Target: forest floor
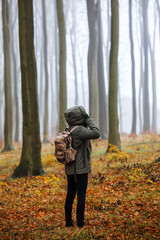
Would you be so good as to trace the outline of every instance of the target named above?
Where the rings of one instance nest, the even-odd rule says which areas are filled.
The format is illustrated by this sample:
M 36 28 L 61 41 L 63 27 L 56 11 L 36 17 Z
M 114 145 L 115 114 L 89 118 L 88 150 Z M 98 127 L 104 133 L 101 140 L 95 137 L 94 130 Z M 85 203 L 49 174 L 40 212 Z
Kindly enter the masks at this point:
M 42 151 L 42 160 L 43 166 L 47 174 L 43 176 L 20 178 L 22 179 L 9 179 L 15 167 L 18 165 L 21 153 L 21 145 L 15 144 L 15 148 L 13 151 L 0 153 L 0 239 L 18 239 L 31 239 L 35 240 L 42 239 L 48 240 L 53 239 L 115 239 L 129 239 L 133 240 L 147 239 L 151 240 L 160 239 L 160 162 L 155 160 L 160 159 L 160 136 L 148 135 L 143 135 L 137 136 L 121 136 L 122 147 L 123 151 L 115 153 L 114 150 L 106 154 L 107 141 L 103 140 L 97 140 L 92 143 L 92 180 L 89 181 L 86 200 L 85 223 L 85 227 L 81 229 L 76 227 L 76 198 L 73 207 L 73 218 L 75 226 L 70 228 L 65 228 L 65 222 L 64 209 L 66 190 L 66 177 L 64 173 L 64 166 L 57 162 L 53 154 L 54 150 L 52 144 L 43 144 Z M 1 144 L 0 150 L 3 149 Z

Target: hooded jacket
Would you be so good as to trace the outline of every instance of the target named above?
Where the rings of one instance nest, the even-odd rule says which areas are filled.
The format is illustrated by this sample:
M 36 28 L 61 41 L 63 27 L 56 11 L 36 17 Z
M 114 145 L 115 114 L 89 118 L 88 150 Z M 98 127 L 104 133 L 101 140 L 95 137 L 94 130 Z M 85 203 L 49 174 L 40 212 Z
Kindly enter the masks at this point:
M 70 131 L 73 127 L 78 126 L 71 134 L 72 140 L 72 147 L 77 150 L 78 150 L 78 152 L 76 156 L 76 161 L 65 165 L 65 173 L 69 175 L 74 175 L 76 171 L 76 174 L 82 174 L 86 173 L 91 172 L 91 154 L 90 143 L 89 139 L 95 139 L 100 137 L 99 129 L 98 128 L 92 118 L 88 117 L 86 120 L 86 113 L 85 109 L 81 106 L 76 106 L 78 107 L 72 107 L 65 111 L 64 115 L 67 123 L 68 123 L 70 129 Z

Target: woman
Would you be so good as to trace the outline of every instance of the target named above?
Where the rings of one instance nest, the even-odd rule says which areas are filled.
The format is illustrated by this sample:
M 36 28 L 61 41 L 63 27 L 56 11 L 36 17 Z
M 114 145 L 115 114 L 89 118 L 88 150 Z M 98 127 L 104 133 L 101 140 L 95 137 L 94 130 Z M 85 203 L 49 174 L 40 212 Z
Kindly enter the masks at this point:
M 88 181 L 88 173 L 91 172 L 91 156 L 90 139 L 95 139 L 100 137 L 99 130 L 92 118 L 89 117 L 84 108 L 80 106 L 81 107 L 72 107 L 65 111 L 64 115 L 67 122 L 69 126 L 69 130 L 77 126 L 71 134 L 72 140 L 72 147 L 78 151 L 76 157 L 76 161 L 65 165 L 65 172 L 67 175 L 68 186 L 67 190 L 67 194 L 65 204 L 65 210 L 66 226 L 69 227 L 73 226 L 72 215 L 72 207 L 74 199 L 77 192 L 77 226 L 81 229 L 84 225 L 84 219 L 85 203 L 86 193 Z

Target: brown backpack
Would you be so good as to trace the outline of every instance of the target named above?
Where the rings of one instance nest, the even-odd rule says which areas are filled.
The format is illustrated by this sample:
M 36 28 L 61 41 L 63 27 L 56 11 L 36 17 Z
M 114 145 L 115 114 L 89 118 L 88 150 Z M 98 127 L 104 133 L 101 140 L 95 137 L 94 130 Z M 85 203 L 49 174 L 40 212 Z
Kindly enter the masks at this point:
M 76 157 L 76 155 L 78 151 L 72 148 L 72 143 L 71 132 L 72 132 L 79 126 L 75 126 L 71 131 L 64 131 L 60 133 L 57 134 L 55 140 L 54 139 L 55 147 L 55 156 L 59 162 L 65 164 L 69 164 L 71 162 L 75 161 Z

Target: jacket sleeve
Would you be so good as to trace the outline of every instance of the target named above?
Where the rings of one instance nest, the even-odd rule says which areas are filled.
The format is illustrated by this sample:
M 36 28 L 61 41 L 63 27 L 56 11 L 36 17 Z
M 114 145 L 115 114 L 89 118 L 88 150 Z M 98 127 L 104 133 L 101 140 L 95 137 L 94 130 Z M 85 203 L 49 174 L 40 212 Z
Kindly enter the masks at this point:
M 78 128 L 79 130 L 77 134 L 78 134 L 78 138 L 83 140 L 90 139 L 95 139 L 100 137 L 100 132 L 93 119 L 89 117 L 86 121 L 86 125 L 90 128 L 89 129 L 83 126 L 82 126 Z

